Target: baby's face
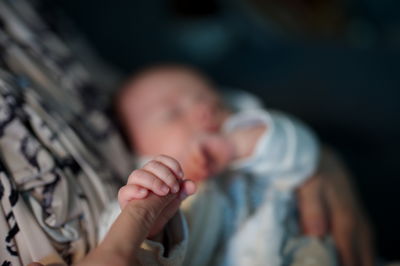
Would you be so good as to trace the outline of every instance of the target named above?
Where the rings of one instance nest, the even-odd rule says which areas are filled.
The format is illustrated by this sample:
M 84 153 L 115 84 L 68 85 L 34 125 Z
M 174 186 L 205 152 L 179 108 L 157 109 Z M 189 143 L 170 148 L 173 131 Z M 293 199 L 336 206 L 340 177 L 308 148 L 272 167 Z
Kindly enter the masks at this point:
M 188 150 L 195 142 L 199 143 L 208 135 L 219 132 L 224 119 L 228 116 L 227 110 L 223 108 L 220 97 L 208 83 L 200 77 L 189 71 L 178 71 L 170 70 L 136 81 L 135 88 L 125 94 L 120 106 L 128 132 L 128 136 L 136 151 L 141 155 L 151 156 L 161 154 L 172 156 L 183 162 Z

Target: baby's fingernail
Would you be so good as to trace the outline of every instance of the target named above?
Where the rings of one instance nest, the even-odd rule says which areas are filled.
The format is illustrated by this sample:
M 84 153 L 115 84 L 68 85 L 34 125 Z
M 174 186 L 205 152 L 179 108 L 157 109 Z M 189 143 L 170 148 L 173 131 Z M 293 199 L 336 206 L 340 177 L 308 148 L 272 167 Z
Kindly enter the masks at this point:
M 174 193 L 177 193 L 179 190 L 179 185 L 175 184 L 172 189 L 173 194 Z
M 164 186 L 161 186 L 161 191 L 166 194 L 169 192 L 169 187 L 166 186 L 166 185 L 162 185 Z
M 180 169 L 179 173 L 179 177 L 183 178 L 184 174 Z
M 140 188 L 138 191 L 139 194 L 143 194 L 147 192 L 147 189 L 143 188 Z

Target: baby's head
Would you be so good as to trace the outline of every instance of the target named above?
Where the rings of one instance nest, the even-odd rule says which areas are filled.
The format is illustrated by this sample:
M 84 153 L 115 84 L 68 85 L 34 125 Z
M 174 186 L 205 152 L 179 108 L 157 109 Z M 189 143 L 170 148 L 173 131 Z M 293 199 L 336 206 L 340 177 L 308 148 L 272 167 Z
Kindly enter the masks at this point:
M 117 112 L 120 117 L 125 132 L 132 147 L 139 155 L 151 156 L 161 154 L 172 156 L 180 160 L 193 141 L 201 138 L 205 135 L 219 132 L 223 122 L 228 115 L 228 111 L 223 105 L 220 97 L 209 80 L 197 71 L 186 67 L 169 65 L 150 68 L 136 75 L 127 82 L 118 95 L 116 104 Z

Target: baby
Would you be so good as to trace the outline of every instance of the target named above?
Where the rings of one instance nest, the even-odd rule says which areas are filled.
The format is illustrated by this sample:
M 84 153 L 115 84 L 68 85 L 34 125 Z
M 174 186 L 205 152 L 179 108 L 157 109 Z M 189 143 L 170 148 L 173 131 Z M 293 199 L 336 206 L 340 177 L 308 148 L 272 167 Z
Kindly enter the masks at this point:
M 128 185 L 121 190 L 119 199 L 122 206 L 126 201 L 144 198 L 150 192 L 161 195 L 180 191 L 180 181 L 184 176 L 195 181 L 198 187 L 198 194 L 184 202 L 182 208 L 189 225 L 189 240 L 185 265 L 278 265 L 306 265 L 310 249 L 317 265 L 335 265 L 335 257 L 328 241 L 322 241 L 300 237 L 295 209 L 293 191 L 315 172 L 318 161 L 319 147 L 315 137 L 307 127 L 293 118 L 277 112 L 270 112 L 258 106 L 241 110 L 229 108 L 208 79 L 194 70 L 180 66 L 160 66 L 143 71 L 127 82 L 118 95 L 116 103 L 117 111 L 129 142 L 144 164 L 143 168 L 132 174 Z M 162 153 L 161 158 L 175 158 L 184 171 L 172 174 L 161 161 L 148 159 Z M 241 100 L 246 101 L 245 94 Z M 155 234 L 161 229 L 157 227 Z
M 150 157 L 160 154 L 166 154 L 178 160 L 182 165 L 185 175 L 193 180 L 199 181 L 209 178 L 224 169 L 231 161 L 248 156 L 252 151 L 260 135 L 265 131 L 266 125 L 262 124 L 249 127 L 226 134 L 222 132 L 222 126 L 232 113 L 229 109 L 225 107 L 221 99 L 207 79 L 193 70 L 177 67 L 161 67 L 148 70 L 136 76 L 126 84 L 119 94 L 116 106 L 127 136 L 134 150 L 140 155 Z

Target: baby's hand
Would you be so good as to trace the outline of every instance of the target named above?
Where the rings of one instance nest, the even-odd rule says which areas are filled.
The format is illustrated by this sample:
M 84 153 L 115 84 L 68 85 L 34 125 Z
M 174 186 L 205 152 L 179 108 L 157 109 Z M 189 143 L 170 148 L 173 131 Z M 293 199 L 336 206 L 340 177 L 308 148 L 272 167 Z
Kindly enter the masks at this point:
M 121 209 L 124 209 L 128 202 L 135 200 L 148 200 L 145 199 L 150 192 L 161 197 L 166 200 L 172 200 L 163 210 L 144 210 L 144 213 L 159 213 L 159 217 L 149 217 L 149 221 L 153 224 L 149 232 L 148 237 L 154 240 L 158 239 L 160 236 L 162 238 L 161 232 L 167 222 L 171 219 L 178 209 L 182 200 L 183 200 L 188 196 L 194 194 L 196 190 L 196 185 L 190 180 L 183 180 L 183 172 L 179 163 L 171 157 L 160 155 L 155 158 L 146 164 L 143 168 L 133 171 L 129 177 L 126 185 L 119 190 L 118 198 Z
M 258 125 L 256 126 L 250 127 L 236 130 L 228 134 L 228 138 L 234 146 L 234 159 L 240 159 L 248 157 L 253 154 L 256 145 L 261 136 L 262 136 L 268 128 L 264 125 Z
M 180 191 L 180 187 L 183 180 L 183 172 L 179 163 L 174 159 L 168 156 L 160 155 L 144 165 L 143 168 L 135 170 L 129 176 L 127 184 L 119 190 L 118 198 L 121 209 L 123 209 L 128 202 L 135 199 L 142 199 L 146 197 L 150 191 L 159 196 L 164 196 L 170 193 L 177 193 Z
M 211 135 L 206 135 L 194 140 L 187 148 L 186 153 L 179 159 L 185 172 L 186 176 L 195 181 L 203 181 L 219 173 L 224 170 L 233 158 L 234 148 L 230 142 L 225 136 L 218 134 L 209 134 Z

